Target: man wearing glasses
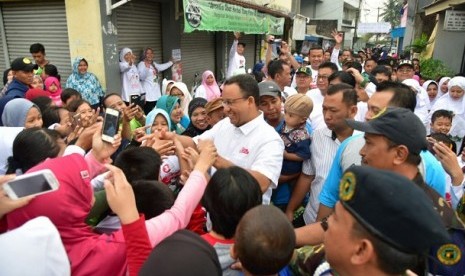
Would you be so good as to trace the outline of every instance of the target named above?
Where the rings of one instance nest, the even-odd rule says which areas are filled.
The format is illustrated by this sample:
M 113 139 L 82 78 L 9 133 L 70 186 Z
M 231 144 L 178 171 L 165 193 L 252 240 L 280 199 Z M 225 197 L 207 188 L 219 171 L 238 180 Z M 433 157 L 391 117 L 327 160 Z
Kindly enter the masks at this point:
M 222 95 L 224 112 L 227 117 L 217 123 L 214 127 L 200 135 L 193 138 L 185 136 L 176 136 L 185 147 L 195 147 L 194 142 L 200 149 L 204 143 L 198 141 L 210 140 L 215 144 L 219 156 L 213 166 L 216 169 L 239 166 L 247 170 L 257 181 L 263 193 L 263 204 L 270 204 L 271 190 L 277 187 L 282 165 L 284 146 L 283 141 L 275 130 L 264 119 L 263 114 L 259 109 L 259 88 L 257 82 L 252 76 L 244 74 L 231 77 L 225 81 Z M 161 139 L 174 139 L 175 133 L 163 133 Z

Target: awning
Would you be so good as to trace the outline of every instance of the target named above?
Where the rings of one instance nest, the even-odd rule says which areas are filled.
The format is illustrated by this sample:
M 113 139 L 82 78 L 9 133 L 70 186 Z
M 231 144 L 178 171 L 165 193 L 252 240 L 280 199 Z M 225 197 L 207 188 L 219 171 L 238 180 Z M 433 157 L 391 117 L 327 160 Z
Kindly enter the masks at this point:
M 450 8 L 451 7 L 465 3 L 465 0 L 439 0 L 429 5 L 424 7 L 425 13 L 426 16 L 434 14 Z
M 242 32 L 248 34 L 265 34 L 282 35 L 284 31 L 284 17 L 279 18 L 271 15 L 260 12 L 255 9 L 246 8 L 242 6 L 235 5 L 224 2 L 209 0 L 199 0 L 195 1 L 183 0 L 184 14 L 184 33 L 190 33 L 196 30 L 209 31 Z

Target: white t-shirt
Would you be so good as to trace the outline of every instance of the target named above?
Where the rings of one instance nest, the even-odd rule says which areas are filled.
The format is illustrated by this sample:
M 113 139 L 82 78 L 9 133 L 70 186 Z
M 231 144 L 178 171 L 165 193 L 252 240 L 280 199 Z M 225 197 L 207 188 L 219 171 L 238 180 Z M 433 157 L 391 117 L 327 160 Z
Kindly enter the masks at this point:
M 244 56 L 237 53 L 237 50 L 238 40 L 234 40 L 234 41 L 230 50 L 229 59 L 229 63 L 226 77 L 228 78 L 234 75 L 234 72 L 238 71 L 239 69 L 245 73 L 246 61 Z
M 196 143 L 200 140 L 207 139 L 213 140 L 219 155 L 236 165 L 241 167 L 259 172 L 268 178 L 272 182 L 268 189 L 263 195 L 263 204 L 269 204 L 272 190 L 277 187 L 282 165 L 284 146 L 283 141 L 273 127 L 272 127 L 265 121 L 261 111 L 259 116 L 244 125 L 237 127 L 230 123 L 230 119 L 226 118 L 217 123 L 212 129 L 208 130 L 199 136 L 193 138 Z
M 313 130 L 321 129 L 326 127 L 322 111 L 322 106 L 324 98 L 324 97 L 321 93 L 321 92 L 318 88 L 316 89 L 312 89 L 305 94 L 312 99 L 313 103 L 313 109 L 308 120 L 308 121 L 311 125 Z

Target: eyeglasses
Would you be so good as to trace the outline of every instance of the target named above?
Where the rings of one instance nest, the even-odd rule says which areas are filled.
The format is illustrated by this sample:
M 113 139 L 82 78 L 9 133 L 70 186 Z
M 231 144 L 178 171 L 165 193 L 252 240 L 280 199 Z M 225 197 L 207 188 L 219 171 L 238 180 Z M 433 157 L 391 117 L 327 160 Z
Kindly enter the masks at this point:
M 317 79 L 328 79 L 329 77 L 330 76 L 321 75 L 317 75 Z
M 243 100 L 247 99 L 248 98 L 241 97 L 240 98 L 230 99 L 224 99 L 224 97 L 222 103 L 223 107 L 224 107 L 233 105 L 235 102 L 242 99 Z

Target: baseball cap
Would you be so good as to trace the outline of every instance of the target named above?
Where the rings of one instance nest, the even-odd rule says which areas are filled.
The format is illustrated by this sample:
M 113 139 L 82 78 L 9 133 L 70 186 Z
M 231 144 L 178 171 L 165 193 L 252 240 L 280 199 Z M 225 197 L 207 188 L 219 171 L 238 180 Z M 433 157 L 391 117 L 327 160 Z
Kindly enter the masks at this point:
M 359 223 L 373 235 L 401 251 L 412 254 L 425 254 L 433 246 L 450 242 L 450 237 L 438 213 L 434 208 L 430 198 L 412 181 L 397 173 L 365 166 L 353 166 L 346 170 L 340 182 L 339 193 L 341 204 Z
M 277 84 L 275 82 L 271 81 L 263 81 L 265 82 L 261 82 L 258 84 L 259 88 L 259 96 L 265 96 L 280 97 L 281 95 L 281 90 Z
M 313 108 L 313 103 L 311 99 L 307 96 L 302 94 L 295 94 L 293 95 L 288 97 L 284 105 L 284 108 L 286 112 L 292 113 L 305 118 L 309 117 L 311 112 Z
M 16 58 L 11 64 L 11 70 L 16 71 L 22 71 L 29 72 L 33 71 L 35 65 L 26 57 L 18 57 L 20 58 Z
M 221 108 L 223 108 L 222 102 L 223 104 L 222 98 L 217 98 L 209 102 L 205 105 L 206 113 L 209 114 L 212 112 Z
M 295 73 L 296 74 L 302 73 L 307 75 L 310 76 L 312 75 L 310 68 L 306 67 L 307 66 L 303 66 L 299 68 Z
M 407 66 L 411 66 L 409 67 L 413 68 L 413 64 L 411 60 L 403 59 L 404 60 L 400 60 L 397 67 L 399 68 L 400 67 L 405 65 Z
M 368 122 L 361 122 L 353 120 L 346 120 L 347 124 L 352 128 L 358 130 L 368 133 L 382 135 L 386 137 L 393 142 L 400 145 L 404 145 L 408 148 L 409 152 L 418 155 L 423 150 L 427 148 L 426 134 L 426 130 L 422 122 L 414 113 L 407 109 L 390 107 L 383 110 L 376 116 Z

